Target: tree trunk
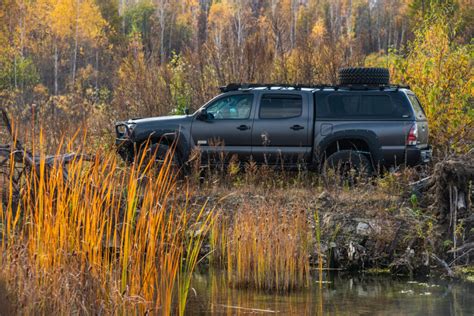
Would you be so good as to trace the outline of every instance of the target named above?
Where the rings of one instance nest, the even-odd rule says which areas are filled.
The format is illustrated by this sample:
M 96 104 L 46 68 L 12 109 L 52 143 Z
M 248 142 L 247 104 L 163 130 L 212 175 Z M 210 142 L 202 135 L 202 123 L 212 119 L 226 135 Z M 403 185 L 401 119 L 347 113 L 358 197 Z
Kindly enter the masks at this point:
M 74 87 L 75 84 L 77 59 L 78 41 L 78 30 L 77 21 L 76 23 L 76 27 L 74 43 L 73 61 L 72 64 L 72 86 Z
M 373 52 L 374 48 L 373 42 L 372 27 L 372 20 L 371 7 L 369 3 L 367 11 L 368 13 L 368 31 L 369 45 L 368 50 L 369 48 L 369 52 Z
M 14 86 L 16 90 L 17 88 L 17 55 L 15 52 L 14 57 Z
M 291 3 L 291 19 L 290 38 L 291 48 L 293 49 L 296 45 L 296 29 L 297 17 L 298 3 L 296 0 L 292 0 Z
M 122 16 L 122 33 L 125 34 L 125 21 L 124 17 L 125 5 L 125 1 L 127 0 L 119 0 L 119 14 L 121 18 Z
M 388 24 L 388 33 L 387 44 L 386 51 L 388 54 L 388 51 L 392 43 L 392 17 L 389 9 Z
M 22 1 L 20 7 L 21 12 L 20 21 L 20 53 L 21 57 L 24 57 L 24 47 L 25 29 L 25 6 L 24 1 Z
M 168 38 L 168 52 L 170 52 L 172 51 L 172 47 L 173 31 L 173 27 L 170 27 Z M 175 22 L 175 17 L 176 13 L 174 11 L 170 19 L 171 21 L 169 22 L 170 24 Z M 176 37 L 177 40 L 180 36 L 180 34 L 179 33 Z M 179 43 L 178 40 L 177 42 Z
M 54 95 L 57 95 L 58 93 L 58 66 L 59 68 L 58 61 L 59 58 L 58 53 L 58 49 L 56 39 L 54 39 Z
M 380 8 L 377 13 L 376 27 L 377 37 L 377 43 L 378 51 L 382 50 L 381 49 L 381 35 L 380 18 Z
M 76 75 L 77 61 L 78 41 L 78 31 L 79 23 L 78 25 L 79 16 L 79 12 L 80 0 L 76 0 L 76 15 L 75 26 L 74 45 L 73 59 L 72 66 L 72 86 L 74 89 Z
M 164 6 L 165 4 L 164 0 L 160 0 L 159 11 L 160 34 L 160 62 L 164 64 L 165 58 L 164 38 L 165 22 L 165 10 Z
M 95 59 L 96 63 L 96 71 L 95 82 L 95 86 L 96 92 L 98 89 L 99 73 L 99 49 L 96 49 Z
M 400 46 L 403 46 L 404 45 L 405 37 L 405 24 L 404 22 L 406 21 L 402 21 L 401 30 Z
M 348 6 L 348 10 L 346 20 L 346 30 L 347 38 L 349 45 L 349 60 L 351 60 L 353 53 L 353 52 L 352 31 L 352 0 L 350 0 Z

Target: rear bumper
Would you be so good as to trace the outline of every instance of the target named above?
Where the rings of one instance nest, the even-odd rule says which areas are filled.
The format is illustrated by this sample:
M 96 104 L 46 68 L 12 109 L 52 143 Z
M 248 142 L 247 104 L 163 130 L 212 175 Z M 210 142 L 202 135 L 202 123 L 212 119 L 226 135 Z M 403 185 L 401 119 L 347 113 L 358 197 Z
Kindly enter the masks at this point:
M 406 159 L 407 165 L 412 166 L 420 165 L 429 163 L 432 159 L 432 149 L 430 146 L 425 148 L 411 147 L 407 147 L 406 152 Z

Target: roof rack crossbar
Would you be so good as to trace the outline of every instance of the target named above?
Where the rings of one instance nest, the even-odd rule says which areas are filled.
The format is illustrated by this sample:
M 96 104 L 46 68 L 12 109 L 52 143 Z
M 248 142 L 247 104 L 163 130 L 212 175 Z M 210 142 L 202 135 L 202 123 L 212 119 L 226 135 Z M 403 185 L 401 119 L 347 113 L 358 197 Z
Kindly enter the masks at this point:
M 362 84 L 340 85 L 319 84 L 315 85 L 289 84 L 283 84 L 275 83 L 271 84 L 259 83 L 231 83 L 227 85 L 219 87 L 220 91 L 223 93 L 232 91 L 245 90 L 260 88 L 271 90 L 273 88 L 278 88 L 279 91 L 285 88 L 289 89 L 290 88 L 295 90 L 308 89 L 316 89 L 321 90 L 328 89 L 341 90 L 339 89 L 360 90 L 378 90 L 383 91 L 387 89 L 391 89 L 397 91 L 400 89 L 410 89 L 410 87 L 405 85 L 378 85 Z

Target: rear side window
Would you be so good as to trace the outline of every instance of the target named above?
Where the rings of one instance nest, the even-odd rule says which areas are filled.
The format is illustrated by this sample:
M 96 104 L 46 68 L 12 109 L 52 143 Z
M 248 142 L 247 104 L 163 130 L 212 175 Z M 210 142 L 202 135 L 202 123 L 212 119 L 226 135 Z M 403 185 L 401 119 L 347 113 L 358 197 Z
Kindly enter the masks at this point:
M 415 115 L 417 119 L 426 120 L 426 117 L 423 109 L 419 101 L 416 96 L 412 94 L 408 94 L 408 97 L 415 113 Z
M 328 104 L 328 112 L 329 116 L 336 117 L 355 116 L 358 114 L 359 102 L 359 96 L 349 95 L 330 95 L 327 100 Z
M 393 117 L 395 113 L 395 109 L 391 100 L 388 95 L 372 95 L 368 96 L 362 96 L 361 100 L 360 109 L 359 108 L 360 115 L 375 117 L 379 118 L 380 117 L 389 117 L 389 118 Z
M 354 119 L 395 119 L 408 118 L 411 114 L 405 105 L 399 102 L 398 98 L 392 99 L 391 95 L 383 94 L 347 94 L 341 93 L 339 94 L 331 94 L 318 98 L 316 109 L 319 117 Z
M 284 119 L 297 117 L 301 116 L 302 112 L 303 103 L 301 95 L 270 94 L 263 95 L 261 100 L 260 107 L 259 117 L 262 119 Z

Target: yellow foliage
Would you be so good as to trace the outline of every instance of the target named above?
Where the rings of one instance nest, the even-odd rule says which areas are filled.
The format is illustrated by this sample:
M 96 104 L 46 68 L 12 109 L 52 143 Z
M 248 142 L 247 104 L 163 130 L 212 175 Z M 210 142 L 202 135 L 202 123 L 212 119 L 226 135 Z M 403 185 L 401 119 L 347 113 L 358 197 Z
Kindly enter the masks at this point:
M 424 108 L 430 124 L 431 136 L 431 141 L 436 147 L 438 154 L 443 156 L 452 152 L 464 152 L 473 147 L 474 111 L 472 104 L 474 96 L 474 73 L 470 53 L 472 46 L 457 46 L 450 41 L 448 29 L 444 19 L 440 17 L 437 22 L 426 26 L 416 34 L 416 38 L 406 59 L 397 59 L 394 65 L 393 73 L 395 80 L 400 80 L 409 84 L 420 100 Z
M 231 14 L 231 9 L 227 2 L 223 1 L 224 2 L 220 2 L 212 4 L 209 14 L 209 28 L 211 29 L 215 29 L 218 31 L 222 31 L 227 23 L 229 23 L 230 18 Z
M 320 20 L 314 24 L 311 35 L 312 35 L 313 39 L 318 40 L 323 38 L 326 32 L 326 27 L 325 29 L 324 21 Z
M 93 0 L 39 0 L 31 7 L 34 14 L 47 25 L 55 37 L 65 39 L 77 36 L 82 40 L 89 41 L 93 43 L 103 36 L 103 30 L 106 25 L 106 21 L 102 17 L 99 9 Z
M 472 54 L 472 45 L 458 45 L 451 40 L 450 27 L 446 16 L 441 15 L 435 15 L 423 26 L 415 32 L 415 40 L 411 43 L 407 56 L 392 54 L 383 56 L 377 55 L 371 55 L 366 58 L 366 66 L 381 66 L 390 68 L 392 83 L 401 83 L 408 84 L 413 92 L 417 95 L 426 113 L 430 128 L 430 143 L 434 145 L 436 155 L 440 158 L 453 153 L 463 153 L 474 147 L 474 110 L 473 106 L 474 94 L 474 74 Z

